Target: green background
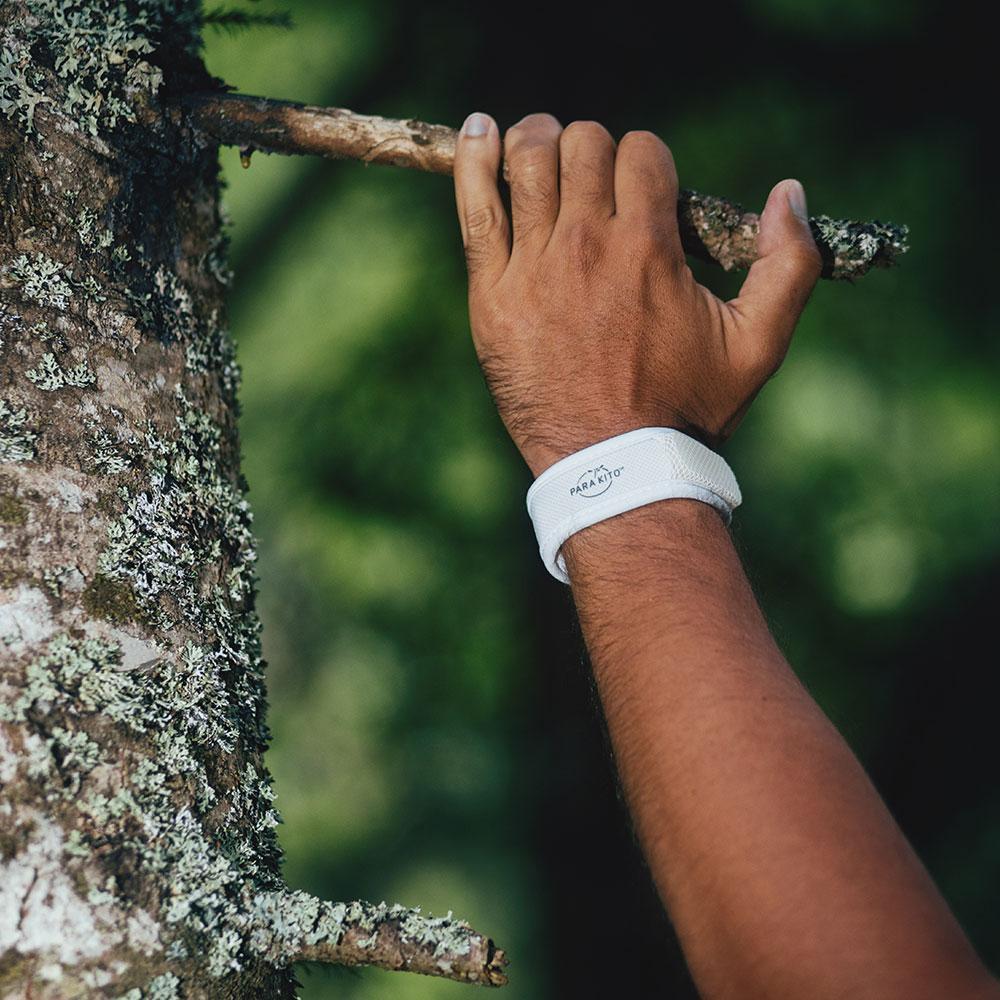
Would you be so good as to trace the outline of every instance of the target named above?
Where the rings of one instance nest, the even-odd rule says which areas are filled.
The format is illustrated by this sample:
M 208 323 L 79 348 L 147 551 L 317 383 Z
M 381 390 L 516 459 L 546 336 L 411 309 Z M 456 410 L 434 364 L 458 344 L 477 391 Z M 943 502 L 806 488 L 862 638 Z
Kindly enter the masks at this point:
M 615 133 L 650 127 L 672 145 L 683 184 L 760 206 L 771 184 L 786 175 L 803 179 L 814 212 L 910 223 L 913 249 L 899 268 L 847 284 L 821 283 L 784 364 L 727 450 L 747 499 L 734 528 L 767 614 L 794 666 L 860 755 L 986 959 L 1000 963 L 996 886 L 1000 868 L 1000 791 L 994 786 L 996 657 L 990 650 L 998 569 L 1000 393 L 989 237 L 995 203 L 974 100 L 987 66 L 944 5 L 853 0 L 760 0 L 669 9 L 656 25 L 642 8 L 619 3 L 593 12 L 518 2 L 504 5 L 288 2 L 295 28 L 206 33 L 206 65 L 240 91 L 457 125 L 470 110 L 490 111 L 504 128 L 532 110 L 603 121 Z M 449 179 L 388 168 L 256 154 L 246 171 L 231 148 L 222 154 L 236 275 L 230 317 L 244 371 L 242 441 L 260 545 L 260 598 L 270 682 L 274 770 L 289 882 L 330 899 L 383 898 L 465 917 L 509 952 L 512 998 L 694 995 L 620 808 L 568 595 L 541 568 L 522 501 L 530 477 L 503 433 L 478 371 L 468 335 L 462 256 Z M 410 975 L 302 968 L 303 998 L 446 998 L 471 988 Z M 698 266 L 698 277 L 728 297 L 741 280 Z

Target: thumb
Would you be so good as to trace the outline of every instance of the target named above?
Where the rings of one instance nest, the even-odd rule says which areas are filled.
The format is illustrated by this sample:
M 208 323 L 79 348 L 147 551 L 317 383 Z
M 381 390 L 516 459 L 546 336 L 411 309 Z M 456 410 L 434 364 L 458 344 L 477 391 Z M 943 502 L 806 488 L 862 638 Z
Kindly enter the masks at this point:
M 738 297 L 728 304 L 741 325 L 739 344 L 733 344 L 734 354 L 742 351 L 753 367 L 763 367 L 769 376 L 780 364 L 787 350 L 796 324 L 821 272 L 822 260 L 809 228 L 805 194 L 800 181 L 789 179 L 778 183 L 771 191 L 760 219 L 757 243 L 758 258 L 751 267 Z

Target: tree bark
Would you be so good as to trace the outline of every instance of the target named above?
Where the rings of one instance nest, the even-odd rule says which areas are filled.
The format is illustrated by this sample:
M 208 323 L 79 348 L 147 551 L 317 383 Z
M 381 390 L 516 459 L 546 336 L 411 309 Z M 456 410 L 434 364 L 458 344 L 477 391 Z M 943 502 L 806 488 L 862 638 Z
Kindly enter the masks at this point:
M 172 97 L 210 82 L 197 58 L 199 5 L 193 0 L 3 0 L 0 4 L 0 350 L 0 953 L 0 998 L 257 998 L 294 996 L 294 960 L 380 965 L 489 985 L 502 984 L 503 953 L 464 923 L 386 904 L 329 903 L 287 888 L 282 881 L 269 774 L 262 760 L 268 737 L 254 580 L 254 540 L 240 472 L 236 423 L 239 374 L 225 322 L 226 261 L 218 207 L 217 144 L 191 129 Z

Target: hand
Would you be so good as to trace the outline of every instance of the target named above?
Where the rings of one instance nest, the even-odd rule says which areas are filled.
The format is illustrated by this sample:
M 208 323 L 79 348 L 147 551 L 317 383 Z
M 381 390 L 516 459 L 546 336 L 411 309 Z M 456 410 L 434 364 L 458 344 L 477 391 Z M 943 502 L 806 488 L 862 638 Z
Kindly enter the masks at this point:
M 535 476 L 563 456 L 603 439 L 642 426 L 673 426 L 715 447 L 732 433 L 755 395 L 782 362 L 798 318 L 819 275 L 822 263 L 806 221 L 805 195 L 799 181 L 785 180 L 772 189 L 761 219 L 758 254 L 737 298 L 724 303 L 694 280 L 682 250 L 676 217 L 677 175 L 669 148 L 651 132 L 629 132 L 617 146 L 608 132 L 596 122 L 575 122 L 564 129 L 552 115 L 532 114 L 508 130 L 503 140 L 504 172 L 510 186 L 513 233 L 497 186 L 502 147 L 498 127 L 489 116 L 474 114 L 467 119 L 458 140 L 454 166 L 457 206 L 468 265 L 471 330 L 481 366 L 504 423 Z

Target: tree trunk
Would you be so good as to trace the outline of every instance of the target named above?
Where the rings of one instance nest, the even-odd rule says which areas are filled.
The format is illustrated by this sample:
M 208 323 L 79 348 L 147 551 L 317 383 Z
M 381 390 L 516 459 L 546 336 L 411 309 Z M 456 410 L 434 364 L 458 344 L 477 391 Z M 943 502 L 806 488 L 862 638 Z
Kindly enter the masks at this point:
M 0 787 L 0 998 L 292 997 L 291 962 L 303 959 L 403 968 L 492 985 L 501 983 L 502 954 L 465 924 L 383 904 L 327 903 L 284 887 L 269 777 L 262 758 L 267 738 L 258 620 L 254 610 L 254 541 L 240 473 L 236 427 L 238 370 L 224 323 L 225 251 L 218 206 L 217 146 L 188 128 L 170 97 L 210 82 L 197 58 L 199 10 L 194 0 L 0 0 L 0 355 Z

